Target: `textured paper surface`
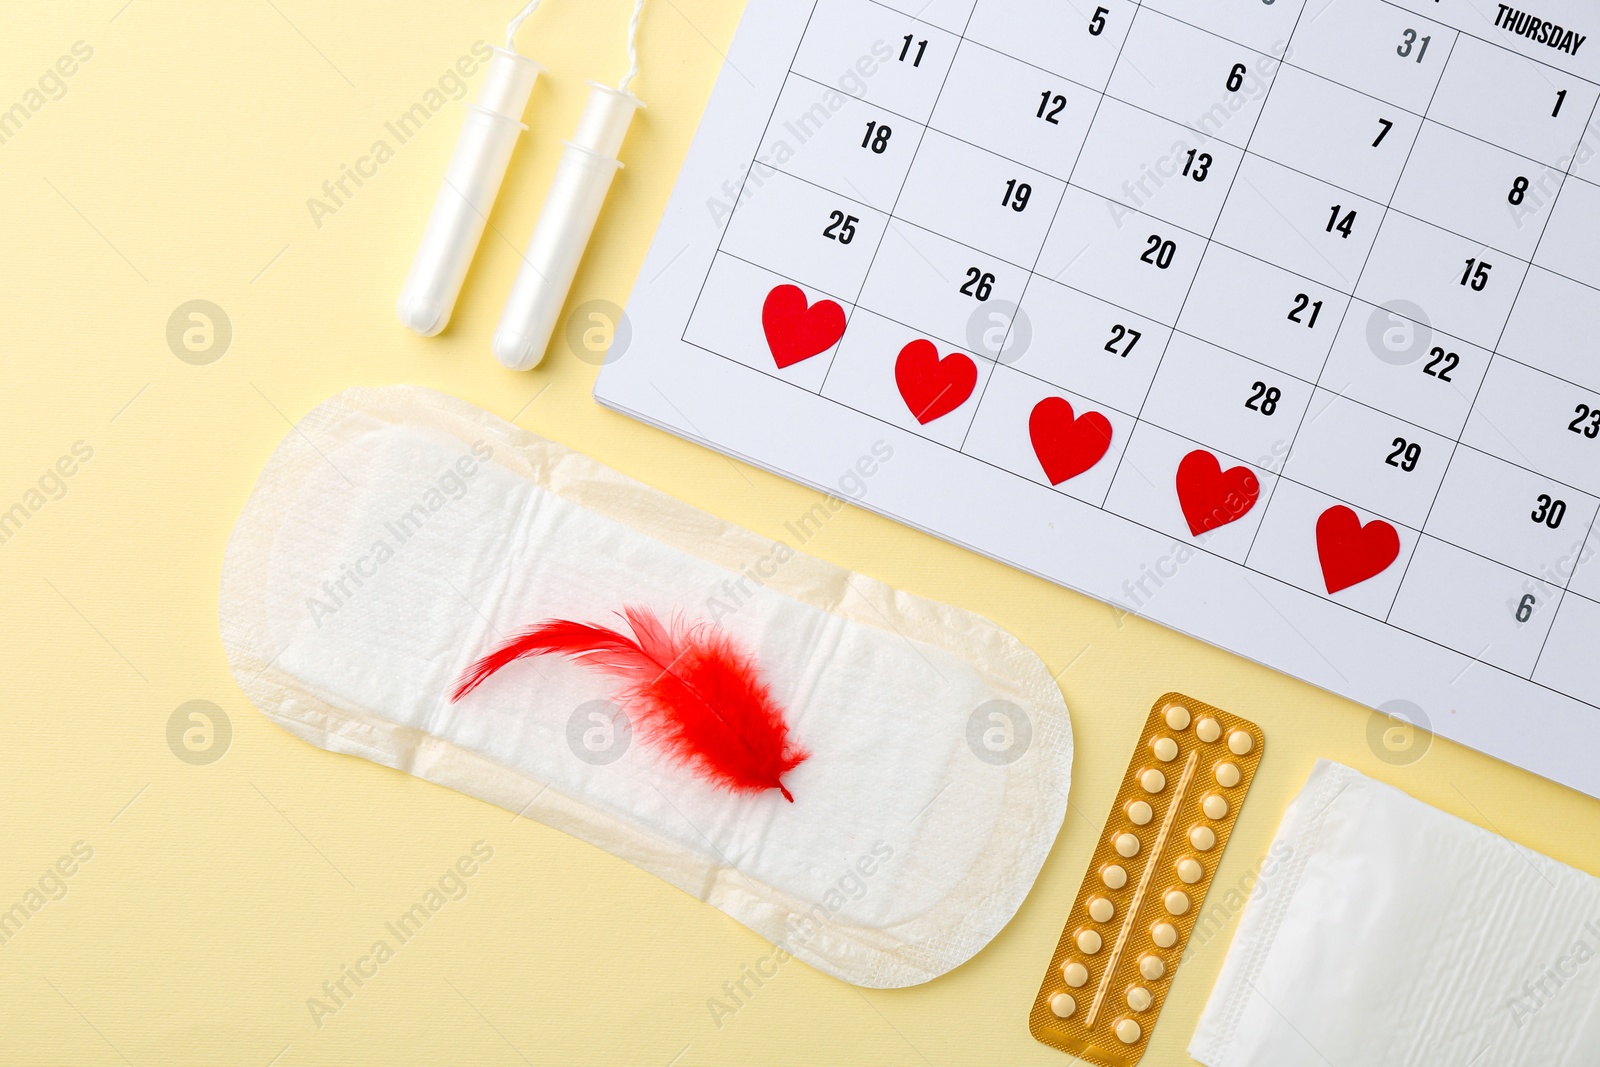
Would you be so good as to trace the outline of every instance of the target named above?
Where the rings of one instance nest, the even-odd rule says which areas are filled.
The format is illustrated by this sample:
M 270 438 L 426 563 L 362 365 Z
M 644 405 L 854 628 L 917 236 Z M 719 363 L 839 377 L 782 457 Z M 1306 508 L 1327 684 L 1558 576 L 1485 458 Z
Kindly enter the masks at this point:
M 1416 1064 L 1493 1064 L 1497 1067 L 1584 1067 L 1593 1063 L 1600 1033 L 1600 880 L 1445 813 L 1340 764 L 1322 760 L 1286 813 L 1273 844 L 1274 872 L 1263 876 L 1243 916 L 1188 1052 L 1208 1067 L 1298 1067 L 1332 1063 L 1395 1067 Z

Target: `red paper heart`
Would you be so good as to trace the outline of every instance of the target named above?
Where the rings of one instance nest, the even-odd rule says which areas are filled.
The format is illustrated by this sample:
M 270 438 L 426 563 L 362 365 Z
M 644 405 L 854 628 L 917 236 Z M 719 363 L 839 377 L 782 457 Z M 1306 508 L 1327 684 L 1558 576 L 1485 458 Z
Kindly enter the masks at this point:
M 1319 518 L 1316 530 L 1318 550 L 1327 590 L 1331 594 L 1374 577 L 1386 569 L 1398 558 L 1400 547 L 1399 535 L 1392 525 L 1382 520 L 1375 520 L 1363 526 L 1357 514 L 1347 506 L 1337 505 L 1326 510 Z
M 845 314 L 838 303 L 825 299 L 809 306 L 803 291 L 797 286 L 787 284 L 776 287 L 770 291 L 763 304 L 762 323 L 768 344 L 777 367 L 783 369 L 827 350 L 840 340 L 846 328 Z
M 1238 520 L 1253 508 L 1259 498 L 1260 484 L 1253 472 L 1245 466 L 1237 466 L 1223 471 L 1215 455 L 1202 448 L 1187 453 L 1177 469 L 1176 486 L 1179 502 L 1192 534 L 1196 536 Z
M 926 424 L 956 409 L 971 396 L 977 382 L 977 369 L 972 359 L 962 353 L 953 353 L 941 359 L 933 342 L 919 339 L 908 343 L 898 355 L 895 368 L 896 383 L 907 407 L 920 424 Z
M 1032 410 L 1029 421 L 1029 430 L 1033 448 L 1050 483 L 1056 485 L 1089 470 L 1105 455 L 1111 445 L 1113 430 L 1108 419 L 1100 412 L 1090 411 L 1075 417 L 1071 404 L 1062 397 L 1050 396 L 1039 402 Z

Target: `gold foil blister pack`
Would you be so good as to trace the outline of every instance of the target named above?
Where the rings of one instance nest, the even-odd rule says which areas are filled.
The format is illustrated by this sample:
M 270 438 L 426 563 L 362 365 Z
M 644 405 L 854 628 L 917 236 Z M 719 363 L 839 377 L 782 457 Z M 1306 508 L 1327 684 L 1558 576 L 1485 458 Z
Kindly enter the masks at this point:
M 1037 1040 L 1104 1067 L 1130 1067 L 1141 1059 L 1261 757 L 1264 739 L 1257 725 L 1185 696 L 1171 692 L 1157 701 L 1149 716 L 1031 1012 L 1030 1029 Z

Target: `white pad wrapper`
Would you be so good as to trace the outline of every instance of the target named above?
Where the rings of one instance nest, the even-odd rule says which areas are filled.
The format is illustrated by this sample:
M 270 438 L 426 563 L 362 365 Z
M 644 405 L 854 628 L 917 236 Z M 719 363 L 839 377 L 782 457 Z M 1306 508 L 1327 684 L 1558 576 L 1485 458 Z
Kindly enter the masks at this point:
M 1425 1067 L 1590 1067 L 1600 1061 L 1600 880 L 1524 848 L 1336 763 L 1321 760 L 1285 815 L 1270 851 L 1273 873 L 1265 873 L 1248 903 L 1188 1052 L 1207 1067 Z
M 928 981 L 970 958 L 1005 926 L 1029 890 L 1064 820 L 1073 745 L 1067 710 L 1046 666 L 1009 634 L 970 612 L 916 598 L 731 525 L 452 397 L 413 387 L 350 390 L 324 402 L 287 435 L 265 468 L 229 542 L 221 587 L 221 633 L 235 677 L 251 701 L 273 721 L 315 745 L 396 768 L 538 820 L 616 854 L 719 909 L 815 968 L 860 986 L 897 987 Z M 466 666 L 533 624 L 554 618 L 613 625 L 624 604 L 716 623 L 753 657 L 809 759 L 783 777 L 796 803 L 771 790 L 754 796 L 718 791 L 637 738 L 618 752 L 589 745 L 615 682 L 553 655 L 513 663 L 456 705 L 448 697 Z

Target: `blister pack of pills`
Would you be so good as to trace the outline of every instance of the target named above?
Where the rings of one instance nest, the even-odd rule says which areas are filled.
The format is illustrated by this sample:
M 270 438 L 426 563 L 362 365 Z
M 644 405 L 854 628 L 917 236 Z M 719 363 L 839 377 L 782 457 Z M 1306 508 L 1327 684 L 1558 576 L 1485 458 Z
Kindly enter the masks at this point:
M 1141 1059 L 1261 757 L 1264 739 L 1257 725 L 1181 694 L 1168 693 L 1154 704 L 1030 1015 L 1030 1030 L 1039 1041 L 1104 1067 L 1131 1067 Z

